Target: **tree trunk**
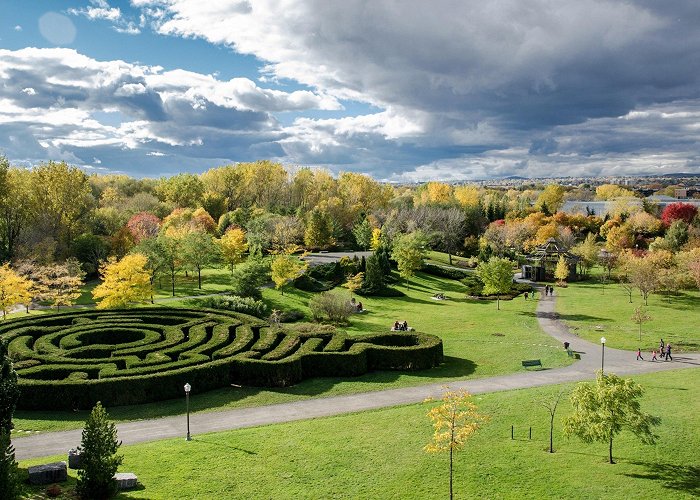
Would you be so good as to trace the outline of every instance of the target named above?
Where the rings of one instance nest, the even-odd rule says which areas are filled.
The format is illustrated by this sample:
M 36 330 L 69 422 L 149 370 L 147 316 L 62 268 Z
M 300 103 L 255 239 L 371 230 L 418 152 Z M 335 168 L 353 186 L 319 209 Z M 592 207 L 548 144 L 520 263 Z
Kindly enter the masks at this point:
M 450 252 L 448 250 L 448 257 L 449 265 L 452 265 L 452 256 Z
M 198 272 L 198 286 L 201 291 L 202 288 L 202 283 L 201 272 L 201 268 L 199 267 L 197 268 Z
M 554 414 L 551 415 L 550 426 L 550 447 L 549 452 L 552 453 L 553 453 L 553 428 Z
M 500 296 L 501 295 L 497 294 L 497 310 L 500 310 Z
M 171 275 L 172 296 L 175 297 L 175 274 L 173 271 L 171 274 Z
M 614 464 L 615 463 L 613 459 L 612 451 L 613 447 L 613 438 L 614 437 L 610 436 L 609 443 L 609 462 L 610 464 Z

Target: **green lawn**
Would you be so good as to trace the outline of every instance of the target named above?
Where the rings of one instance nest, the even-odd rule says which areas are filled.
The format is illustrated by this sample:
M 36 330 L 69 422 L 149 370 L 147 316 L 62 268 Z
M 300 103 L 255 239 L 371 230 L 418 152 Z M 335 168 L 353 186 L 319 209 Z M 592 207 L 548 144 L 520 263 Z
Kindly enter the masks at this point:
M 193 411 L 209 411 L 219 409 L 262 405 L 325 396 L 354 393 L 459 379 L 491 376 L 526 370 L 520 363 L 526 359 L 541 359 L 544 368 L 563 366 L 571 362 L 559 344 L 540 330 L 534 317 L 536 302 L 519 297 L 512 301 L 501 301 L 501 310 L 497 312 L 495 301 L 465 300 L 462 285 L 455 281 L 420 274 L 412 281 L 406 297 L 388 298 L 361 298 L 367 313 L 353 315 L 347 331 L 352 334 L 388 331 L 395 320 L 405 320 L 418 331 L 438 335 L 444 342 L 445 364 L 430 370 L 414 372 L 375 372 L 352 378 L 322 378 L 307 380 L 293 387 L 268 389 L 252 388 L 227 388 L 197 395 L 195 387 L 190 401 Z M 84 412 L 39 412 L 17 411 L 15 422 L 19 430 L 44 431 L 78 428 L 88 415 Z M 112 408 L 110 412 L 116 420 L 131 420 L 181 414 L 184 408 L 181 399 L 143 405 Z M 284 292 L 264 288 L 263 297 L 272 307 L 300 309 L 308 313 L 308 300 L 311 294 L 294 289 Z M 446 294 L 450 300 L 436 301 L 430 297 L 438 291 Z
M 122 494 L 120 498 L 177 499 L 182 498 L 447 498 L 448 455 L 428 455 L 421 449 L 431 439 L 432 429 L 426 414 L 432 403 L 426 403 L 346 415 L 199 436 L 195 428 L 193 442 L 177 439 L 123 447 L 124 463 L 120 470 L 136 472 L 143 485 L 141 490 Z M 681 370 L 634 377 L 647 390 L 641 407 L 663 419 L 657 431 L 660 437 L 657 446 L 644 445 L 625 432 L 614 440 L 615 465 L 608 465 L 606 444 L 586 445 L 575 439 L 567 440 L 561 436 L 561 418 L 571 411 L 567 399 L 560 405 L 555 422 L 555 454 L 547 453 L 549 414 L 537 401 L 555 395 L 562 386 L 570 391 L 573 385 L 547 387 L 475 396 L 480 412 L 492 418 L 455 457 L 455 498 L 496 498 L 669 499 L 696 498 L 700 493 L 700 430 L 700 370 Z M 516 439 L 511 441 L 511 425 L 515 425 Z M 25 467 L 48 459 L 21 463 Z M 528 427 L 532 426 L 532 440 L 528 439 Z
M 674 346 L 674 352 L 691 351 L 700 350 L 700 333 L 697 328 L 700 323 L 700 294 L 696 291 L 681 291 L 675 296 L 653 294 L 649 295 L 647 313 L 653 320 L 642 324 L 642 342 L 639 341 L 639 326 L 630 319 L 636 307 L 644 304 L 638 291 L 633 292 L 630 305 L 628 293 L 617 284 L 609 284 L 604 287 L 599 283 L 582 282 L 570 284 L 567 288 L 555 288 L 557 310 L 564 321 L 579 335 L 588 341 L 597 342 L 604 335 L 610 347 L 633 350 L 639 347 L 648 352 L 653 348 L 658 346 L 660 338 Z

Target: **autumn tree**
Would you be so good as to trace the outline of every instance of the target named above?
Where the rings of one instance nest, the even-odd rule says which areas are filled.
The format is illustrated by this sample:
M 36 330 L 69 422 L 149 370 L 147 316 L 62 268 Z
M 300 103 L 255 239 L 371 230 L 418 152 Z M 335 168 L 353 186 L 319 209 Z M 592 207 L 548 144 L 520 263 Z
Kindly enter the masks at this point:
M 438 209 L 434 215 L 433 225 L 440 235 L 445 250 L 448 255 L 449 265 L 452 265 L 452 256 L 458 249 L 464 240 L 466 223 L 466 215 L 461 209 L 455 208 Z
M 9 264 L 0 265 L 0 308 L 2 311 L 4 320 L 7 314 L 13 306 L 19 304 L 28 305 L 32 299 L 32 283 L 28 280 L 10 268 Z
M 342 285 L 350 291 L 351 295 L 361 288 L 362 288 L 364 280 L 365 272 L 359 272 L 354 275 L 348 277 L 344 285 Z
M 586 237 L 584 241 L 574 246 L 571 251 L 575 255 L 580 258 L 579 259 L 578 263 L 581 275 L 584 276 L 588 275 L 589 271 L 599 260 L 600 247 L 596 244 L 595 237 L 591 232 Z
M 43 290 L 42 299 L 52 304 L 59 310 L 61 306 L 72 306 L 81 294 L 81 290 L 84 283 L 84 274 L 78 261 L 74 259 L 67 259 L 63 264 L 55 264 L 38 268 L 35 276 L 39 283 L 39 287 Z
M 245 253 L 248 249 L 248 245 L 245 232 L 240 228 L 236 227 L 228 230 L 219 240 L 219 244 L 223 261 L 230 267 L 232 275 L 234 270 L 234 266 L 242 261 Z
M 183 208 L 187 207 L 191 208 L 195 208 L 201 205 L 205 189 L 203 182 L 197 175 L 189 173 L 181 173 L 169 178 L 161 178 L 156 188 L 156 192 L 161 199 L 171 202 L 177 207 Z
M 92 296 L 98 303 L 97 308 L 102 309 L 128 307 L 132 303 L 145 303 L 152 294 L 150 274 L 146 269 L 148 260 L 146 256 L 137 253 L 128 255 L 119 260 L 112 258 L 102 266 L 100 272 L 102 279 L 102 283 L 93 289 Z
M 333 232 L 333 222 L 328 213 L 316 207 L 309 213 L 304 236 L 305 245 L 310 248 L 317 248 L 324 249 L 334 245 Z
M 560 256 L 555 269 L 554 276 L 558 281 L 560 285 L 564 284 L 569 275 L 569 269 L 568 265 L 564 256 Z
M 271 275 L 272 279 L 275 284 L 275 288 L 279 290 L 283 293 L 283 287 L 301 275 L 308 268 L 308 263 L 300 260 L 300 259 L 291 255 L 284 254 L 280 254 L 275 256 L 271 263 Z
M 304 228 L 299 218 L 292 216 L 280 216 L 275 219 L 272 225 L 272 248 L 274 253 L 292 254 L 299 250 L 299 244 L 303 241 Z
M 618 185 L 612 184 L 602 184 L 596 188 L 595 198 L 602 201 L 613 200 L 617 198 L 628 198 L 634 196 L 634 192 L 627 189 Z
M 453 454 L 464 447 L 467 442 L 488 418 L 477 412 L 477 407 L 472 401 L 471 395 L 466 391 L 449 391 L 444 394 L 441 400 L 442 404 L 431 409 L 427 414 L 433 424 L 434 431 L 432 441 L 423 448 L 427 453 L 434 453 L 449 452 L 449 485 L 450 499 L 453 499 Z
M 664 209 L 661 215 L 661 219 L 666 227 L 670 226 L 673 221 L 681 220 L 689 224 L 691 223 L 698 213 L 698 209 L 693 204 L 679 202 L 667 205 Z
M 78 478 L 76 490 L 80 499 L 99 499 L 111 497 L 117 490 L 117 483 L 114 476 L 123 459 L 117 452 L 121 444 L 117 437 L 116 425 L 108 420 L 108 415 L 99 401 L 92 410 L 83 430 L 80 448 L 82 465 L 78 472 Z
M 141 212 L 131 217 L 127 223 L 127 227 L 135 243 L 138 244 L 143 240 L 157 237 L 160 228 L 161 220 L 154 214 L 146 212 Z
M 557 184 L 548 184 L 538 197 L 535 203 L 535 208 L 540 211 L 547 215 L 555 214 L 564 203 L 564 188 Z
M 653 259 L 646 256 L 637 256 L 627 252 L 624 259 L 624 271 L 630 284 L 639 289 L 644 300 L 644 305 L 648 305 L 648 298 L 649 294 L 657 290 L 660 284 L 659 277 L 658 268 Z
M 508 292 L 512 288 L 513 280 L 513 268 L 510 260 L 493 256 L 486 262 L 481 262 L 476 269 L 476 273 L 484 283 L 483 294 L 486 295 L 497 294 L 497 309 L 500 310 L 500 295 Z
M 623 379 L 613 374 L 604 374 L 598 370 L 595 384 L 579 383 L 573 392 L 570 399 L 575 412 L 564 419 L 564 434 L 568 436 L 576 436 L 586 443 L 597 441 L 609 444 L 609 463 L 614 465 L 613 454 L 613 438 L 623 430 L 627 429 L 637 436 L 643 443 L 654 444 L 657 436 L 653 433 L 653 427 L 660 424 L 660 418 L 642 412 L 638 400 L 643 394 L 643 388 L 630 379 Z
M 425 254 L 426 239 L 423 231 L 416 231 L 412 233 L 399 235 L 394 241 L 391 255 L 392 259 L 397 262 L 397 265 L 400 276 L 406 280 L 407 287 L 410 288 L 410 279 L 423 265 Z

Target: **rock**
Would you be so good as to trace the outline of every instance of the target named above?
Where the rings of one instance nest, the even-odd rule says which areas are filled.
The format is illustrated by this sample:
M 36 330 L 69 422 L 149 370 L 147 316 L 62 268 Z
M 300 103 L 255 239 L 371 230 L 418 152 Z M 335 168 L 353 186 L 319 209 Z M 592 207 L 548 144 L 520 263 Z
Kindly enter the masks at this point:
M 114 477 L 117 482 L 118 488 L 119 490 L 130 489 L 136 487 L 138 483 L 138 477 L 133 473 L 125 472 L 127 473 L 116 473 Z
M 82 469 L 82 461 L 81 454 L 80 450 L 74 449 L 70 449 L 68 452 L 68 467 L 71 469 Z
M 36 466 L 28 467 L 29 483 L 33 485 L 41 485 L 67 481 L 67 466 L 66 462 L 63 461 Z

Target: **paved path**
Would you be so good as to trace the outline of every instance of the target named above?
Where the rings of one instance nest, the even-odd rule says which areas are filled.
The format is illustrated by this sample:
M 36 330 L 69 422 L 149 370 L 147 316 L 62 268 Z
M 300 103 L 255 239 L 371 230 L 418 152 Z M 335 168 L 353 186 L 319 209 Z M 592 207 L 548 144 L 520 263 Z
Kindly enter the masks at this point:
M 362 411 L 420 402 L 430 397 L 440 398 L 446 385 L 453 389 L 466 389 L 475 394 L 532 387 L 591 379 L 600 367 L 601 359 L 601 346 L 583 340 L 569 332 L 568 328 L 558 320 L 554 311 L 555 298 L 542 296 L 537 307 L 538 322 L 544 331 L 561 342 L 569 341 L 572 349 L 581 354 L 581 360 L 567 367 L 547 370 L 522 372 L 489 378 L 438 383 L 342 396 L 329 397 L 267 406 L 191 414 L 191 428 L 195 437 L 200 434 Z M 672 369 L 700 367 L 700 354 L 675 355 L 672 362 L 635 361 L 635 353 L 605 348 L 605 370 L 622 375 L 627 375 Z M 171 417 L 122 423 L 118 425 L 118 435 L 124 444 L 130 444 L 185 436 L 185 418 L 181 415 Z M 81 430 L 40 434 L 13 440 L 18 460 L 64 453 L 69 449 L 78 445 L 81 439 Z

